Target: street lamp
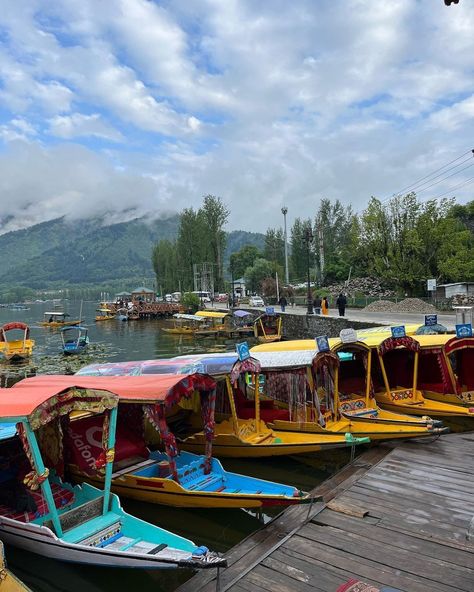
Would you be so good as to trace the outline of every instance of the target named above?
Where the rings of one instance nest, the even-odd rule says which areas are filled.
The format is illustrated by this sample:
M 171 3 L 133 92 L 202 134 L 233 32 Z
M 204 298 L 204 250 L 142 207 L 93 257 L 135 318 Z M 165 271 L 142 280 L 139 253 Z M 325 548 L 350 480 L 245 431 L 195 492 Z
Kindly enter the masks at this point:
M 287 287 L 289 284 L 289 280 L 288 259 L 287 236 L 287 232 L 286 215 L 288 211 L 288 207 L 284 206 L 280 209 L 284 217 L 284 243 L 285 265 L 285 280 Z
M 313 301 L 310 280 L 310 249 L 313 238 L 311 227 L 307 226 L 305 230 L 305 238 L 307 249 L 307 314 L 310 315 L 314 314 L 313 307 Z
M 229 303 L 229 309 L 235 307 L 234 285 L 234 268 L 232 262 L 231 263 L 230 267 L 231 275 L 231 297 Z

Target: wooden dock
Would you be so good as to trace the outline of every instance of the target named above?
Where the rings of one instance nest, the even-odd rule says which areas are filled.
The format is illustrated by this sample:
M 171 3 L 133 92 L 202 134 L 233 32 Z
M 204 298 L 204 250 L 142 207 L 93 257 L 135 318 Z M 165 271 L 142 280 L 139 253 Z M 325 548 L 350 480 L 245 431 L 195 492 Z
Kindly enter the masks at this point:
M 228 552 L 228 567 L 217 575 L 214 570 L 197 574 L 180 587 L 176 592 L 334 592 L 351 578 L 371 584 L 377 589 L 384 585 L 407 592 L 474 592 L 474 436 L 473 432 L 444 436 L 433 442 L 409 442 L 372 448 L 314 490 L 314 494 L 323 497 L 311 506 L 293 506 L 263 528 L 248 537 Z

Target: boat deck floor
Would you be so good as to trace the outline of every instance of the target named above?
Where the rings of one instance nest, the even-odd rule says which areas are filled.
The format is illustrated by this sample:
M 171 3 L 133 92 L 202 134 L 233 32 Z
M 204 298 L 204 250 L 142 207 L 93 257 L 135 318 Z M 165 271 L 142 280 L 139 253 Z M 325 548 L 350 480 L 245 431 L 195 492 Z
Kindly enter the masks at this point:
M 228 567 L 220 572 L 218 580 L 215 572 L 197 574 L 181 586 L 177 592 L 245 592 L 332 592 L 352 578 L 371 584 L 377 588 L 388 586 L 407 592 L 472 592 L 474 586 L 474 433 L 449 434 L 429 443 L 423 440 L 382 445 L 372 448 L 311 492 L 324 497 L 310 506 L 294 506 L 248 537 L 227 553 Z

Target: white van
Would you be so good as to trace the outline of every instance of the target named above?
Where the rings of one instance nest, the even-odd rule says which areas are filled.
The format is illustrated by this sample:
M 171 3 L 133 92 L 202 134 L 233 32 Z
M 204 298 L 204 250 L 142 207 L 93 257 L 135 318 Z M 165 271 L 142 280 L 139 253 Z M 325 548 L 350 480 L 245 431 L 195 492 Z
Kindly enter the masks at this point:
M 171 294 L 171 296 L 172 302 L 179 303 L 181 300 L 181 292 L 175 292 Z
M 211 302 L 210 293 L 211 292 L 203 291 L 193 291 L 192 293 L 197 295 L 201 302 L 209 303 Z

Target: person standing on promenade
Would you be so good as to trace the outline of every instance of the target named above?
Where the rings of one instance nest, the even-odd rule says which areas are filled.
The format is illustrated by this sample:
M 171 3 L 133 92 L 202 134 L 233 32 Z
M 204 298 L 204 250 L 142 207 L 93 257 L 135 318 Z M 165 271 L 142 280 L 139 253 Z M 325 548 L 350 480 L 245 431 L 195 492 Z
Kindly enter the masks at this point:
M 288 304 L 287 301 L 286 297 L 283 295 L 282 295 L 279 300 L 278 303 L 281 307 L 281 311 L 284 312 L 287 305 Z
M 336 301 L 336 305 L 338 308 L 340 317 L 344 317 L 345 315 L 345 311 L 347 303 L 347 299 L 344 293 L 340 293 Z
M 321 310 L 322 302 L 321 297 L 317 295 L 314 299 L 313 302 L 314 315 L 315 314 L 321 315 Z
M 322 314 L 326 316 L 329 314 L 329 304 L 327 296 L 324 296 L 322 300 L 322 307 L 321 305 L 322 310 Z

